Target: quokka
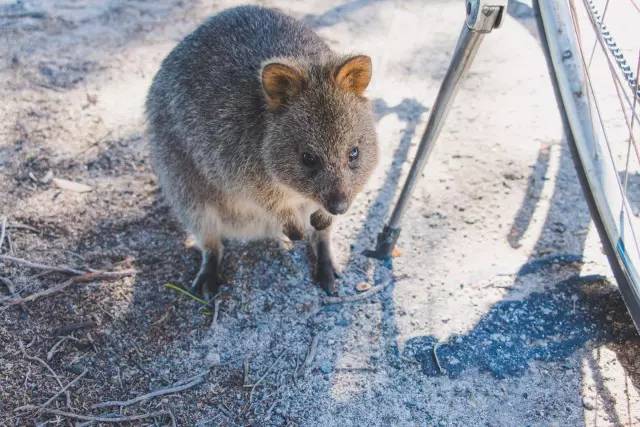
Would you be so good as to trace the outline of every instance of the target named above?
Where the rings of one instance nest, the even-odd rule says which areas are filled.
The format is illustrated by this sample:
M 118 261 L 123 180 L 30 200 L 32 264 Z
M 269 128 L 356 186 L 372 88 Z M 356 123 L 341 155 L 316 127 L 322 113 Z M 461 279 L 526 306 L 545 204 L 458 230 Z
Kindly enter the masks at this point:
M 335 53 L 310 29 L 300 22 L 278 11 L 261 7 L 245 6 L 224 11 L 212 17 L 179 43 L 163 62 L 151 85 L 146 104 L 152 162 L 164 195 L 187 230 L 192 233 L 202 253 L 202 265 L 193 285 L 193 292 L 210 297 L 218 291 L 224 239 L 288 238 L 296 240 L 309 236 L 315 258 L 315 278 L 329 294 L 336 293 L 336 269 L 331 252 L 330 235 L 333 216 L 345 213 L 370 176 L 377 162 L 378 152 L 371 103 L 363 96 L 372 75 L 371 59 L 365 55 L 342 56 Z

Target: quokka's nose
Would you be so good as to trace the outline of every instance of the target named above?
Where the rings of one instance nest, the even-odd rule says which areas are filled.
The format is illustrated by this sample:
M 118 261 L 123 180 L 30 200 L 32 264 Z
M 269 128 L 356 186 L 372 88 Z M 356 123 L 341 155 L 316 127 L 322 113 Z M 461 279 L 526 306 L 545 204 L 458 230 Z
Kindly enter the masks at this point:
M 342 214 L 346 212 L 349 206 L 349 202 L 344 194 L 340 193 L 341 194 L 332 195 L 328 201 L 326 208 L 331 214 L 336 215 Z

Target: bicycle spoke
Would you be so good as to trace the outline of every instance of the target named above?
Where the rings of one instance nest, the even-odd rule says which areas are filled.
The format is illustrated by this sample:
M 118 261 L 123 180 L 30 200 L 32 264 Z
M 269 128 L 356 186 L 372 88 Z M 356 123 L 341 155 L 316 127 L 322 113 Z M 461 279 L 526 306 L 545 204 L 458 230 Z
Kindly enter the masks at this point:
M 591 65 L 595 52 L 598 41 L 597 37 L 596 37 L 593 44 L 587 69 L 588 70 L 590 69 Z M 606 17 L 607 9 L 608 11 L 609 1 L 611 0 L 607 0 L 603 11 L 602 18 L 603 24 Z
M 609 66 L 609 70 L 614 81 L 614 85 L 621 107 L 626 124 L 630 131 L 631 135 L 631 140 L 638 160 L 640 163 L 640 151 L 633 136 L 631 128 L 631 124 L 626 114 L 625 100 L 628 107 L 631 108 L 631 115 L 638 120 L 637 113 L 633 106 L 634 101 L 630 100 L 622 82 L 616 70 L 616 64 L 619 66 L 623 72 L 628 85 L 632 88 L 634 100 L 638 97 L 637 83 L 637 79 L 617 45 L 613 40 L 612 36 L 605 26 L 598 23 L 598 15 L 592 0 L 583 0 L 584 5 L 592 27 Z M 609 37 L 609 41 L 605 40 L 605 34 L 601 33 L 601 29 Z M 617 60 L 615 65 L 612 60 L 609 53 Z M 577 39 L 580 44 L 580 39 L 577 33 Z M 585 70 L 589 75 L 589 69 Z
M 614 170 L 618 170 L 615 161 L 614 153 L 611 142 L 606 129 L 605 123 L 594 87 L 590 72 L 585 60 L 585 54 L 580 35 L 577 30 L 578 28 L 577 17 L 575 11 L 575 7 L 572 7 L 572 13 L 573 27 L 580 52 L 580 56 L 585 72 L 588 88 L 588 95 L 593 102 L 600 127 L 602 131 L 609 156 L 611 162 Z M 610 73 L 613 78 L 614 86 L 624 114 L 625 120 L 630 132 L 630 141 L 633 143 L 628 145 L 628 152 L 632 144 L 640 163 L 640 154 L 632 132 L 632 127 L 626 116 L 625 105 L 621 95 L 619 86 L 621 83 L 612 64 L 607 51 L 604 47 L 602 36 L 598 31 L 598 27 L 593 15 L 588 13 L 591 24 L 607 59 L 608 67 Z M 633 218 L 625 201 L 626 197 L 626 189 L 623 185 L 618 175 L 616 175 L 615 180 L 622 196 L 622 201 L 619 212 L 620 216 L 620 222 L 624 221 L 624 217 Z M 636 251 L 640 252 L 640 248 L 634 227 L 630 227 L 633 241 Z M 591 108 L 591 101 L 587 104 L 592 118 L 594 117 Z M 589 7 L 587 2 L 592 4 L 591 0 L 583 0 L 586 9 Z M 624 232 L 624 227 L 620 223 L 620 231 Z M 635 116 L 635 110 L 632 109 L 631 114 Z M 634 99 L 638 98 L 636 93 Z
M 625 163 L 625 171 L 624 194 L 628 196 L 628 170 L 630 153 L 630 149 L 631 145 L 634 140 L 633 131 L 636 115 L 635 115 L 638 98 L 638 79 L 636 79 L 636 86 L 634 92 L 634 97 L 631 118 L 631 123 L 629 127 L 629 135 L 628 144 L 627 155 Z M 636 67 L 636 76 L 640 76 L 640 49 L 638 55 L 638 59 Z

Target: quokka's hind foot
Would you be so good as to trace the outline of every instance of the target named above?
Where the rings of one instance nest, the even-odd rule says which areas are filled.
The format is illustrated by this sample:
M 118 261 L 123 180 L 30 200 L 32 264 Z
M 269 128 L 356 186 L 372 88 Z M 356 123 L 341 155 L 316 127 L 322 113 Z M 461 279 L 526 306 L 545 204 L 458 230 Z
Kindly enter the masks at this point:
M 220 275 L 220 258 L 217 251 L 203 251 L 202 255 L 203 257 L 202 263 L 199 272 L 194 280 L 191 288 L 191 292 L 196 295 L 200 296 L 207 300 L 212 300 L 217 294 L 221 284 Z

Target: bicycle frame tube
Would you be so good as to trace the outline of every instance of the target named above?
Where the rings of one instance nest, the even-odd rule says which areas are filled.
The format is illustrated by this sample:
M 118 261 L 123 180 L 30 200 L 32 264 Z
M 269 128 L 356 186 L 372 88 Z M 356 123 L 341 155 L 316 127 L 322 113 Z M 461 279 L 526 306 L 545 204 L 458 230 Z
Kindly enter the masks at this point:
M 414 190 L 418 179 L 426 164 L 443 125 L 450 107 L 463 77 L 470 66 L 485 34 L 498 27 L 506 10 L 507 0 L 466 0 L 467 17 L 459 38 L 450 64 L 433 106 L 425 131 L 422 136 L 414 160 L 388 224 L 378 236 L 376 249 L 372 251 L 364 251 L 367 256 L 383 259 L 389 257 L 397 241 L 401 230 L 400 225 L 410 197 Z

